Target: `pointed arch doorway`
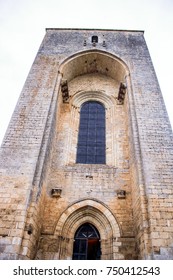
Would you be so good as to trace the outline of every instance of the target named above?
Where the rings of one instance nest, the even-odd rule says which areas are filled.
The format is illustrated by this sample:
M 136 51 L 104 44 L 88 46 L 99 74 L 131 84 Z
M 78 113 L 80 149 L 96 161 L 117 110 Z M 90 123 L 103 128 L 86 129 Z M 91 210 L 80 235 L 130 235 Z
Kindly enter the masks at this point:
M 101 253 L 100 244 L 100 235 L 97 229 L 93 225 L 89 223 L 86 223 L 79 227 L 75 234 L 75 237 L 73 249 L 73 260 L 100 260 Z
M 76 202 L 68 207 L 62 214 L 57 223 L 55 230 L 55 236 L 59 236 L 59 240 L 57 254 L 57 259 L 64 260 L 72 259 L 74 250 L 74 241 L 81 226 L 87 223 L 93 226 L 99 238 L 100 246 L 100 260 L 123 259 L 125 258 L 119 251 L 121 246 L 121 242 L 117 242 L 117 238 L 121 237 L 120 228 L 115 218 L 112 214 L 110 210 L 102 203 L 93 199 L 85 199 L 80 201 Z

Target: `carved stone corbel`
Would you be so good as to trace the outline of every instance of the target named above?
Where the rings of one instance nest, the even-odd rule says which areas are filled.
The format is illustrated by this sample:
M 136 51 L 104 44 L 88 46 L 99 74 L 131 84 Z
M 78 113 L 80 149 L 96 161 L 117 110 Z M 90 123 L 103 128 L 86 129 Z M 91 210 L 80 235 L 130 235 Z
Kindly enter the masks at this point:
M 65 79 L 61 81 L 61 88 L 63 100 L 64 104 L 66 102 L 68 102 L 69 97 L 68 84 L 67 79 L 66 81 Z
M 121 82 L 120 84 L 117 100 L 117 104 L 120 105 L 124 104 L 124 102 L 127 86 L 126 88 L 126 84 Z

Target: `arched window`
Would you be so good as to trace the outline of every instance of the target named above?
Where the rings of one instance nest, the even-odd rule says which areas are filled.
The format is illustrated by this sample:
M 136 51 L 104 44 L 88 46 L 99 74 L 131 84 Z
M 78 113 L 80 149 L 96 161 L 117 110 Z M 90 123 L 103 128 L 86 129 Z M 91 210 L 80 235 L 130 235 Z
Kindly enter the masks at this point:
M 78 229 L 75 235 L 74 240 L 73 256 L 73 260 L 99 260 L 101 255 L 100 244 L 100 237 L 99 233 L 96 228 L 92 225 L 88 223 L 85 223 Z
M 77 153 L 77 157 L 76 162 L 78 163 L 91 164 L 105 164 L 106 159 L 105 158 L 105 108 L 101 103 L 94 101 L 90 101 L 85 103 L 84 103 L 81 108 L 80 115 L 80 121 L 78 138 Z

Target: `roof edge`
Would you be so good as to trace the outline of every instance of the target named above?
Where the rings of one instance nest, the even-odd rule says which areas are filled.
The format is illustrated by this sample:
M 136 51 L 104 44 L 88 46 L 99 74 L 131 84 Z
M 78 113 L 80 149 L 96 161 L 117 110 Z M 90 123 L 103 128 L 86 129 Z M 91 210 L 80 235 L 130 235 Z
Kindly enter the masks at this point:
M 73 31 L 102 31 L 117 32 L 115 31 L 122 32 L 137 32 L 144 33 L 144 30 L 136 30 L 120 29 L 102 29 L 92 28 L 94 29 L 88 28 L 45 28 L 46 31 L 52 30 Z

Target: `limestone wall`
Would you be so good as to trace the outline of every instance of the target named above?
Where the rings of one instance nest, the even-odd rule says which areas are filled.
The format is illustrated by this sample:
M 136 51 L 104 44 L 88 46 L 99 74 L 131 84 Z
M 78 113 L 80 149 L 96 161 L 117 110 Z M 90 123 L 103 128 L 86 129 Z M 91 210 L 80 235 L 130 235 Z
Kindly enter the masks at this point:
M 41 258 L 56 259 L 71 258 L 73 246 L 72 240 L 76 229 L 85 221 L 93 223 L 101 233 L 102 243 L 102 258 L 127 259 L 173 259 L 173 140 L 172 131 L 158 83 L 142 31 L 48 29 L 32 66 L 11 120 L 0 151 L 0 174 L 1 178 L 0 197 L 0 259 L 26 259 Z M 106 107 L 106 165 L 84 165 L 75 163 L 80 112 L 81 105 L 88 100 L 98 100 Z M 127 89 L 124 104 L 120 104 L 117 99 L 119 90 L 120 82 L 126 83 Z M 69 96 L 67 102 L 63 102 L 61 87 L 62 80 L 67 80 Z M 63 189 L 59 198 L 52 197 L 52 188 Z M 118 190 L 124 190 L 126 194 L 124 199 L 118 197 Z M 92 36 L 98 36 L 98 43 L 92 42 Z M 105 227 L 109 228 L 107 240 Z

